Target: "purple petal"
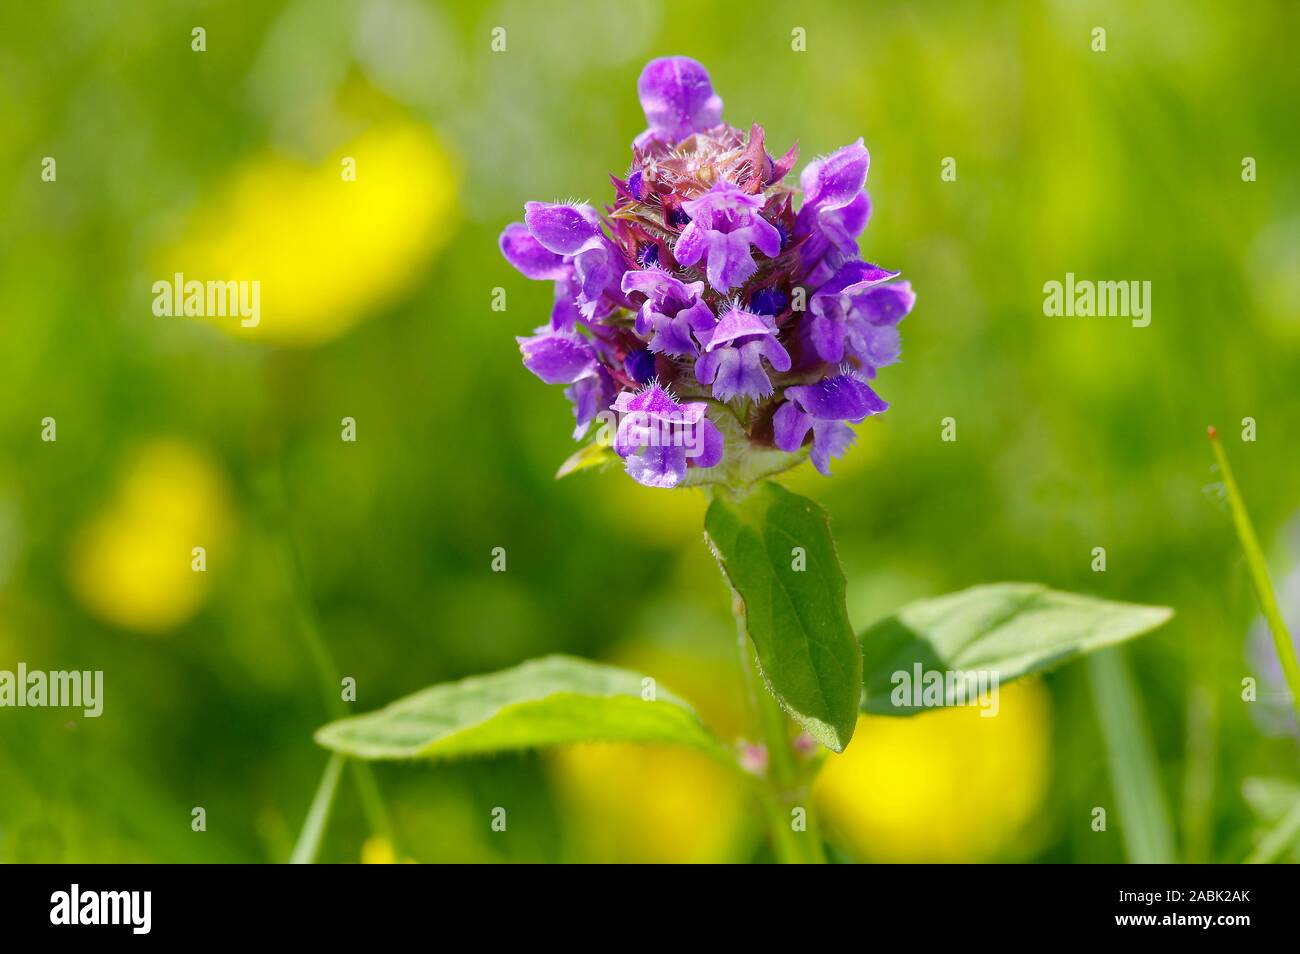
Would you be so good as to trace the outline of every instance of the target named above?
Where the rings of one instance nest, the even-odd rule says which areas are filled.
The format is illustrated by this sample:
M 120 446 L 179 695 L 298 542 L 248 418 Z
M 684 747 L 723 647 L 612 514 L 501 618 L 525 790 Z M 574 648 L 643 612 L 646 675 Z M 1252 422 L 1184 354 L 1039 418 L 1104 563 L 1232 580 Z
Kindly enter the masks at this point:
M 779 230 L 769 222 L 756 214 L 749 231 L 752 243 L 769 258 L 774 258 L 780 254 L 782 242 Z
M 613 398 L 616 387 L 613 380 L 604 369 L 598 367 L 596 373 L 578 380 L 565 390 L 565 394 L 573 404 L 576 424 L 572 437 L 576 440 L 581 439 L 598 413 L 608 407 Z
M 753 342 L 736 348 L 723 348 L 707 356 L 715 359 L 709 370 L 712 371 L 712 394 L 715 399 L 726 401 L 740 394 L 757 400 L 767 396 L 773 389 L 769 379 L 762 366 L 761 342 Z
M 825 377 L 818 384 L 787 388 L 785 394 L 788 400 L 797 403 L 802 410 L 818 421 L 848 420 L 856 423 L 871 415 L 883 412 L 888 406 L 868 385 L 852 373 Z
M 602 235 L 599 226 L 599 220 L 591 206 L 529 202 L 525 206 L 525 221 L 530 233 L 547 249 L 558 254 L 571 256 L 595 247 L 601 243 Z
M 813 422 L 811 417 L 800 409 L 793 401 L 787 400 L 776 412 L 773 419 L 774 442 L 779 449 L 788 452 L 795 452 L 801 447 L 807 433 Z
M 551 325 L 554 330 L 572 331 L 576 325 L 583 317 L 576 300 L 581 290 L 573 265 L 566 265 L 563 275 L 555 281 L 554 303 L 551 315 Z
M 817 470 L 825 476 L 830 477 L 830 457 L 841 457 L 854 442 L 855 434 L 849 426 L 839 421 L 817 421 L 813 423 L 814 437 L 810 457 Z
M 752 347 L 756 353 L 767 359 L 772 368 L 780 373 L 790 370 L 792 362 L 789 354 L 775 336 L 764 336 L 746 347 Z
M 856 239 L 866 228 L 870 218 L 872 207 L 869 196 L 866 191 L 862 191 L 849 203 L 843 207 L 823 213 L 820 217 L 820 223 L 823 229 L 837 246 L 846 251 L 852 246 L 852 254 L 856 254 Z
M 807 334 L 818 357 L 824 362 L 839 363 L 844 358 L 844 341 L 846 334 L 845 323 L 839 313 L 827 314 L 820 311 L 811 312 L 806 325 Z
M 696 426 L 696 430 L 692 436 L 695 438 L 694 447 L 688 447 L 687 457 L 690 467 L 711 468 L 721 462 L 724 452 L 724 440 L 720 431 L 712 421 L 702 416 Z M 701 415 L 706 406 L 700 402 Z M 694 456 L 690 455 L 692 449 L 699 451 Z
M 766 201 L 762 195 L 751 195 L 729 181 L 723 180 L 717 182 L 706 192 L 693 199 L 682 203 L 683 210 L 694 220 L 702 220 L 705 227 L 712 228 L 718 224 L 716 219 L 729 213 L 743 224 L 751 224 L 750 220 L 764 205 Z
M 679 446 L 648 446 L 640 448 L 625 459 L 625 469 L 627 474 L 642 485 L 655 488 L 670 489 L 676 486 L 685 477 L 687 469 L 686 448 Z
M 862 191 L 865 185 L 869 166 L 869 154 L 860 137 L 856 142 L 840 149 L 823 159 L 816 160 L 804 168 L 800 181 L 804 194 L 804 209 L 811 205 L 821 211 L 841 208 L 853 201 Z
M 620 288 L 626 294 L 638 292 L 650 298 L 663 295 L 666 291 L 675 285 L 684 287 L 681 282 L 659 267 L 649 267 L 641 269 L 631 269 L 625 272 L 622 278 Z
M 854 300 L 854 312 L 870 324 L 879 326 L 888 325 L 897 325 L 911 310 L 917 298 L 908 282 L 899 282 L 870 288 L 866 293 Z
M 739 308 L 730 308 L 717 323 L 706 345 L 706 350 L 711 351 L 729 344 L 739 338 L 755 335 L 771 335 L 775 333 L 770 320 Z
M 749 250 L 750 246 L 748 230 L 728 234 L 715 231 L 706 232 L 709 251 L 706 273 L 711 286 L 724 294 L 731 288 L 742 284 L 758 270 Z
M 892 271 L 870 263 L 856 260 L 843 264 L 828 281 L 823 284 L 814 295 L 814 299 L 843 294 L 854 294 L 897 277 L 901 272 Z
M 585 338 L 573 332 L 553 332 L 543 327 L 535 336 L 517 338 L 525 366 L 547 384 L 570 384 L 593 373 L 597 366 L 595 352 Z
M 536 280 L 555 280 L 563 278 L 569 272 L 562 256 L 543 247 L 523 223 L 510 223 L 500 236 L 499 247 L 506 260 L 528 278 Z
M 709 129 L 721 122 L 722 101 L 714 92 L 708 73 L 700 63 L 688 57 L 677 56 L 652 60 L 643 70 L 638 81 L 638 94 L 650 128 L 641 137 L 659 138 L 674 143 L 696 132 Z
M 684 229 L 678 239 L 673 251 L 679 265 L 686 267 L 696 264 L 708 251 L 709 245 L 706 237 L 708 233 L 694 222 L 690 222 Z
M 691 335 L 691 327 L 688 314 L 683 312 L 671 319 L 657 312 L 653 320 L 654 335 L 649 344 L 649 348 L 652 352 L 681 357 L 695 356 L 699 351 Z
M 851 330 L 849 336 L 849 346 L 852 351 L 867 367 L 868 373 L 874 376 L 875 369 L 896 363 L 901 354 L 901 339 L 897 328 L 893 326 L 875 326 L 867 325 L 861 331 Z

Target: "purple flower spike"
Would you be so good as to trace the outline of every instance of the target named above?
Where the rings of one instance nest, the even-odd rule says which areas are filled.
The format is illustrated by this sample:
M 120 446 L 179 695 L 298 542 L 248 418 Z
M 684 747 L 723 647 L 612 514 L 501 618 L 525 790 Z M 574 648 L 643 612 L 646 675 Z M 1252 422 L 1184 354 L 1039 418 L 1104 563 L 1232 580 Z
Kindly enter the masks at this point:
M 578 439 L 611 410 L 620 417 L 615 444 L 629 474 L 643 485 L 666 488 L 698 483 L 738 484 L 798 463 L 809 443 L 811 460 L 821 472 L 855 440 L 851 424 L 886 408 L 867 383 L 901 356 L 899 323 L 912 310 L 916 295 L 897 273 L 860 260 L 859 243 L 873 211 L 865 186 L 871 160 L 862 139 L 806 165 L 797 191 L 783 182 L 798 161 L 798 143 L 777 159 L 770 152 L 761 122 L 738 129 L 722 122 L 722 105 L 702 64 L 685 57 L 669 57 L 646 64 L 637 87 L 649 127 L 636 139 L 627 171 L 608 176 L 614 190 L 609 205 L 527 202 L 525 222 L 510 224 L 499 238 L 502 255 L 526 277 L 555 283 L 550 325 L 518 340 L 525 365 L 543 381 L 561 385 L 573 406 Z M 739 398 L 740 402 L 715 427 L 705 407 Z
M 635 145 L 640 149 L 657 140 L 672 145 L 697 132 L 702 132 L 721 124 L 722 101 L 714 92 L 708 73 L 700 63 L 688 57 L 676 56 L 653 60 L 643 69 L 638 82 L 638 92 L 649 128 L 636 138 Z
M 599 217 L 591 206 L 529 202 L 525 204 L 525 222 L 530 233 L 544 249 L 561 256 L 573 265 L 578 291 L 576 302 L 583 317 L 591 320 L 605 291 L 612 286 L 616 286 L 622 271 L 622 255 L 601 230 Z
M 685 478 L 689 466 L 708 468 L 715 466 L 722 460 L 723 439 L 716 426 L 706 416 L 706 404 L 702 402 L 680 404 L 655 381 L 642 391 L 635 393 L 623 391 L 611 407 L 621 415 L 614 446 L 616 452 L 625 459 L 625 471 L 642 485 L 671 489 Z
M 725 402 L 739 394 L 759 401 L 772 393 L 773 387 L 763 367 L 763 358 L 778 372 L 788 371 L 792 365 L 790 355 L 777 339 L 775 326 L 770 317 L 758 315 L 733 307 L 712 330 L 704 332 L 701 338 L 705 353 L 696 363 L 696 376 L 699 383 L 712 385 L 712 396 Z
M 627 294 L 640 293 L 647 297 L 636 317 L 635 330 L 640 337 L 650 336 L 649 351 L 679 357 L 693 357 L 700 351 L 691 332 L 705 332 L 717 322 L 711 309 L 701 298 L 704 286 L 702 282 L 683 283 L 659 267 L 624 273 L 621 290 Z
M 758 269 L 750 252 L 751 243 L 771 259 L 779 255 L 782 242 L 779 230 L 759 214 L 766 201 L 761 195 L 749 195 L 731 182 L 722 181 L 698 198 L 682 203 L 682 208 L 691 218 L 678 240 L 674 253 L 680 265 L 690 267 L 707 255 L 706 273 L 711 286 L 724 294 L 732 287 L 743 284 Z
M 844 422 L 861 423 L 866 417 L 883 412 L 889 406 L 864 382 L 853 373 L 842 373 L 833 377 L 827 377 L 813 385 L 785 388 L 786 401 L 777 411 L 773 419 L 774 439 L 777 447 L 792 453 L 801 447 L 809 430 L 813 430 L 813 441 L 810 458 L 822 475 L 830 476 L 830 457 L 840 457 L 854 441 L 854 431 Z

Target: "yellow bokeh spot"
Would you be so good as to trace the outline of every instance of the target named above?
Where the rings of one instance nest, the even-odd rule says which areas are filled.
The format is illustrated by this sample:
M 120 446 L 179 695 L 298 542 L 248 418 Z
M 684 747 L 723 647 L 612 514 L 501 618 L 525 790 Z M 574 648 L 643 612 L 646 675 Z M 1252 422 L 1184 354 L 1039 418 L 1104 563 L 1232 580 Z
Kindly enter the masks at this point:
M 393 845 L 389 839 L 381 836 L 372 836 L 363 843 L 361 851 L 361 863 L 366 864 L 398 864 L 399 860 Z M 401 863 L 408 864 L 413 863 L 410 859 L 401 859 Z
M 72 543 L 69 574 L 72 589 L 86 609 L 109 624 L 149 633 L 163 633 L 188 619 L 202 603 L 208 590 L 208 572 L 196 570 L 195 547 L 202 547 L 202 567 L 218 556 L 232 533 L 228 485 L 216 462 L 203 450 L 178 440 L 156 440 L 137 451 L 124 467 L 115 495 L 81 529 Z
M 451 160 L 435 135 L 421 123 L 405 122 L 371 128 L 316 167 L 276 155 L 261 156 L 236 174 L 218 198 L 201 209 L 188 238 L 163 257 L 166 280 L 181 272 L 185 281 L 258 281 L 260 313 L 256 325 L 237 316 L 206 318 L 224 330 L 259 341 L 291 345 L 309 345 L 331 340 L 376 310 L 390 304 L 412 289 L 432 255 L 446 243 L 455 224 L 457 175 Z
M 551 755 L 553 775 L 564 805 L 571 840 L 581 848 L 585 860 L 606 863 L 716 863 L 734 861 L 750 842 L 749 795 L 735 775 L 701 754 L 676 747 L 609 743 L 589 743 L 557 749 Z
M 951 707 L 908 718 L 861 716 L 852 742 L 842 755 L 830 755 L 816 782 L 813 796 L 827 826 L 859 859 L 888 862 L 978 862 L 1014 852 L 1015 843 L 1037 811 L 1048 784 L 1050 747 L 1050 700 L 1039 680 L 1027 680 L 1001 688 L 997 716 L 982 717 L 978 707 Z

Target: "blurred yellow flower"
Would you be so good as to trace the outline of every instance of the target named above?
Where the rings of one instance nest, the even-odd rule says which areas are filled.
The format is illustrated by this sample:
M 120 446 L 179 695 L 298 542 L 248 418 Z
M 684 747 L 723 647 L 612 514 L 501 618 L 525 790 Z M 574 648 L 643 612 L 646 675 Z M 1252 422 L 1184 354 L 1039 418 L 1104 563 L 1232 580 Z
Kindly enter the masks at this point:
M 715 863 L 746 860 L 758 836 L 751 793 L 741 778 L 704 756 L 678 747 L 607 743 L 590 743 L 555 749 L 550 756 L 551 773 L 559 793 L 570 836 L 586 860 L 611 863 Z M 639 646 L 617 654 L 613 662 L 650 675 L 698 709 L 718 735 L 728 739 L 740 724 L 739 698 L 727 691 L 733 684 L 733 674 L 711 661 L 701 661 L 698 655 L 678 654 L 650 646 Z
M 588 860 L 605 863 L 713 863 L 742 860 L 750 829 L 748 792 L 734 774 L 700 754 L 677 747 L 605 743 L 590 743 L 557 749 L 551 759 L 553 773 L 566 810 L 570 835 Z
M 371 128 L 316 167 L 275 155 L 261 156 L 235 175 L 218 199 L 201 208 L 188 238 L 163 257 L 166 281 L 180 272 L 186 281 L 211 282 L 242 281 L 259 283 L 260 315 L 254 325 L 233 317 L 208 318 L 224 330 L 259 341 L 289 345 L 312 345 L 333 339 L 365 317 L 409 292 L 430 259 L 446 242 L 454 226 L 458 178 L 451 160 L 432 130 L 417 122 L 401 122 Z
M 1049 698 L 1039 680 L 1026 680 L 1001 688 L 998 715 L 983 718 L 978 707 L 951 707 L 908 718 L 861 716 L 851 744 L 842 755 L 830 755 L 815 783 L 814 798 L 827 826 L 859 859 L 888 862 L 977 862 L 995 858 L 1008 849 L 1037 811 L 1047 787 L 1050 749 Z
M 207 562 L 219 553 L 230 536 L 231 520 L 228 485 L 216 462 L 204 450 L 177 440 L 159 439 L 139 449 L 125 465 L 114 497 L 77 533 L 71 548 L 69 575 L 73 591 L 88 611 L 110 624 L 149 633 L 165 632 L 188 619 L 200 606 L 208 590 Z M 194 553 L 196 547 L 204 548 L 201 556 Z

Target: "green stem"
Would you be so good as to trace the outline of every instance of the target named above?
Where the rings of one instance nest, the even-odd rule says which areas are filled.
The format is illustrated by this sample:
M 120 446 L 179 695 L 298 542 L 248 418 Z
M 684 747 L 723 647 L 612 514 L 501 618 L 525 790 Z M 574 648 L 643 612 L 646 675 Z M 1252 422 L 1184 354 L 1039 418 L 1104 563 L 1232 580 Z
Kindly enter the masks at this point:
M 306 590 L 305 575 L 300 555 L 287 528 L 282 535 L 282 554 L 294 596 L 293 603 L 297 611 L 298 628 L 318 676 L 323 702 L 332 719 L 347 716 L 348 711 L 341 698 L 341 681 L 336 664 L 323 639 Z M 371 832 L 387 839 L 397 848 L 394 832 L 371 767 L 363 761 L 353 760 L 352 775 Z
M 1244 552 L 1258 602 L 1272 636 L 1275 648 L 1290 691 L 1298 723 L 1300 723 L 1300 664 L 1297 660 L 1295 647 L 1278 606 L 1266 563 L 1251 521 L 1215 429 L 1211 427 L 1208 431 L 1212 449 L 1224 481 L 1237 536 Z
M 289 523 L 283 467 L 273 466 L 266 469 L 263 478 L 263 506 L 265 517 L 275 530 L 284 577 L 288 586 L 298 631 L 316 674 L 323 704 L 330 718 L 339 718 L 349 714 L 342 700 L 339 671 L 321 633 L 307 586 L 305 569 Z M 352 778 L 371 833 L 387 839 L 398 850 L 396 837 L 371 767 L 365 761 L 351 760 Z
M 810 796 L 810 776 L 800 765 L 790 741 L 790 723 L 779 704 L 763 684 L 756 656 L 747 634 L 743 601 L 733 593 L 732 608 L 736 622 L 741 661 L 747 684 L 747 694 L 756 726 L 764 740 L 767 756 L 767 770 L 759 795 L 778 861 L 782 863 L 817 864 L 826 862 L 819 826 Z M 796 808 L 803 810 L 803 830 L 797 830 L 794 825 Z
M 344 759 L 343 755 L 335 753 L 328 760 L 324 773 L 310 807 L 301 832 L 290 859 L 291 864 L 310 864 L 315 861 L 323 835 L 332 807 Z

